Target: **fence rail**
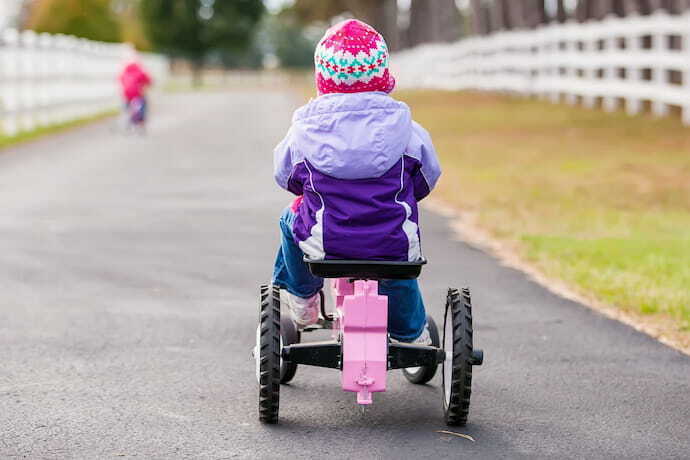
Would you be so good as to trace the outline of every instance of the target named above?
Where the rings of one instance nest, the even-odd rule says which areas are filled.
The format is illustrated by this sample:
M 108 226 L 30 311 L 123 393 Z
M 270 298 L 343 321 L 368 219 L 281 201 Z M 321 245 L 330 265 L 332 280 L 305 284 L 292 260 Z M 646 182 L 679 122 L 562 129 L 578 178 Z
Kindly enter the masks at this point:
M 117 82 L 117 76 L 120 70 L 125 49 L 123 44 L 103 43 L 62 35 L 38 34 L 32 31 L 19 31 L 8 29 L 0 32 L 0 131 L 7 136 L 100 113 L 118 106 L 120 98 Z M 160 83 L 167 78 L 168 62 L 164 57 L 145 53 L 142 57 L 143 64 Z
M 668 115 L 671 105 L 682 109 L 684 123 L 690 125 L 690 14 L 673 15 L 660 11 L 650 16 L 612 17 L 596 22 L 547 25 L 535 30 L 500 32 L 489 36 L 468 38 L 452 44 L 427 45 L 401 52 L 394 56 L 393 62 L 401 87 L 420 87 L 457 90 L 465 89 L 509 92 L 526 95 L 535 95 L 557 102 L 580 103 L 591 108 L 600 102 L 607 111 L 623 108 L 632 115 L 640 113 L 647 101 L 656 116 Z

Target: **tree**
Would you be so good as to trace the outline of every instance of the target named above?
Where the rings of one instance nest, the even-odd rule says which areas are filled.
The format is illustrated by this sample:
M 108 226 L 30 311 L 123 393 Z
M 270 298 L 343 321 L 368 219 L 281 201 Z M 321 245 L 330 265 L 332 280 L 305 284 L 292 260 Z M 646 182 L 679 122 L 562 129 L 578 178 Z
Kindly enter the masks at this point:
M 434 41 L 451 42 L 460 38 L 462 32 L 461 27 L 462 18 L 454 0 L 438 0 L 432 4 L 436 6 L 433 11 L 434 22 L 432 26 L 438 31 Z
M 115 42 L 121 39 L 119 20 L 110 6 L 110 0 L 43 0 L 30 5 L 26 23 L 26 27 L 38 32 L 57 33 L 67 34 L 99 41 Z
M 348 13 L 372 26 L 383 35 L 389 48 L 393 51 L 399 49 L 400 40 L 397 22 L 398 9 L 396 0 L 295 0 L 294 5 L 291 7 L 304 24 L 315 21 L 322 21 L 329 22 L 333 17 Z
M 578 21 L 583 22 L 588 20 L 594 18 L 594 3 L 598 0 L 579 0 L 575 12 L 575 16 Z
M 507 18 L 509 24 L 511 28 L 523 28 L 527 26 L 526 20 L 525 5 L 524 0 L 514 0 L 506 2 L 507 8 Z
M 472 22 L 473 33 L 477 35 L 485 35 L 491 33 L 490 14 L 487 7 L 483 4 L 481 0 L 471 0 Z
M 557 0 L 557 5 L 556 18 L 557 22 L 562 23 L 566 22 L 568 19 L 568 13 L 565 7 L 565 5 L 564 0 Z
M 200 71 L 205 59 L 212 50 L 221 54 L 229 52 L 246 50 L 251 43 L 252 36 L 264 11 L 262 0 L 141 0 L 141 14 L 147 36 L 156 50 L 175 56 L 185 57 L 193 64 L 195 84 L 200 82 Z
M 289 68 L 310 67 L 314 66 L 314 50 L 323 30 L 317 28 L 309 33 L 311 28 L 304 27 L 300 24 L 293 11 L 288 9 L 275 16 L 271 15 L 266 18 L 263 24 L 263 33 L 271 52 L 273 52 L 280 62 L 280 66 Z
M 508 30 L 512 29 L 512 25 L 510 21 L 509 14 L 509 9 L 508 0 L 494 0 L 491 11 L 491 28 L 494 30 Z
M 458 39 L 460 35 L 460 14 L 453 0 L 412 0 L 410 8 L 410 23 L 407 32 L 407 45 L 414 46 L 422 43 L 433 42 L 450 42 Z
M 368 0 L 346 0 L 350 9 L 356 16 L 372 26 L 384 36 L 388 47 L 391 51 L 395 51 L 399 49 L 400 37 L 397 23 L 398 13 L 397 0 L 380 0 L 376 1 Z
M 332 18 L 348 11 L 348 6 L 346 0 L 296 0 L 290 9 L 302 23 L 306 24 L 317 21 L 328 21 Z
M 121 41 L 133 44 L 138 49 L 148 51 L 151 49 L 151 45 L 146 36 L 140 16 L 139 0 L 111 0 L 111 6 L 115 12 L 119 20 L 121 32 Z
M 524 22 L 528 28 L 534 28 L 547 22 L 547 17 L 545 7 L 545 0 L 522 0 L 523 4 L 523 8 Z

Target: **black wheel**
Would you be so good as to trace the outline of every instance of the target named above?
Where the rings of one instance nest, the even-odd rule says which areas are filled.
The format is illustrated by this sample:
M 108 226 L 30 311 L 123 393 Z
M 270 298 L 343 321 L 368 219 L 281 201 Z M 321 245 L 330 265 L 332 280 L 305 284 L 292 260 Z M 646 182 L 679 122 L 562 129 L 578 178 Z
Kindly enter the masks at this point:
M 301 335 L 292 320 L 287 315 L 281 318 L 281 327 L 280 331 L 281 339 L 281 346 L 290 345 L 301 342 Z M 297 371 L 298 364 L 287 362 L 281 359 L 280 366 L 280 383 L 283 384 L 290 382 L 294 377 Z
M 280 326 L 280 292 L 278 287 L 262 286 L 260 296 L 260 324 L 257 332 L 258 350 L 257 372 L 259 383 L 259 418 L 261 422 L 271 424 L 277 423 L 279 410 L 279 400 L 281 373 L 280 364 L 281 345 Z
M 467 421 L 469 411 L 472 377 L 472 365 L 474 361 L 473 344 L 472 313 L 470 293 L 469 289 L 463 289 L 461 293 L 456 289 L 449 289 L 444 318 L 444 349 L 447 357 L 443 363 L 443 405 L 446 424 L 450 426 L 464 426 Z
M 438 365 L 436 364 L 429 366 L 423 366 L 403 369 L 403 374 L 410 383 L 417 384 L 425 384 L 431 380 L 435 376 Z M 427 316 L 427 321 L 430 335 L 432 342 L 432 346 L 439 348 L 440 344 L 439 334 L 437 326 L 435 322 L 431 316 Z

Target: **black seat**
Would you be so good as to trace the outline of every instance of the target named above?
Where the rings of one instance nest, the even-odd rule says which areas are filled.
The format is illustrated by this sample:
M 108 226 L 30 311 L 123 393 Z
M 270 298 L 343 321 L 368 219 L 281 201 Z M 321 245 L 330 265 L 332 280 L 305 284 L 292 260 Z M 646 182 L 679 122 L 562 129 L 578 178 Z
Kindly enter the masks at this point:
M 305 257 L 304 260 L 308 265 L 311 273 L 318 277 L 327 278 L 375 279 L 415 279 L 420 275 L 422 266 L 426 264 L 426 260 L 422 260 L 415 262 L 389 261 L 351 260 L 315 260 Z

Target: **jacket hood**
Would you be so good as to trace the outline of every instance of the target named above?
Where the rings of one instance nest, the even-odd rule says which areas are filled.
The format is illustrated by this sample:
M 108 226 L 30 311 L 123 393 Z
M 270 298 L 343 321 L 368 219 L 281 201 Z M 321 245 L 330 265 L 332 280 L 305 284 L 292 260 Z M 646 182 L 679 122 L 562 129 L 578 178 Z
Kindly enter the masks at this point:
M 308 159 L 309 163 L 323 173 L 336 178 L 345 179 L 360 179 L 380 177 L 394 165 L 405 152 L 409 144 L 412 131 L 412 122 L 409 107 L 404 103 L 397 101 L 383 92 L 365 92 L 361 93 L 341 93 L 329 94 L 318 97 L 296 111 L 293 117 L 291 138 L 292 150 Z

